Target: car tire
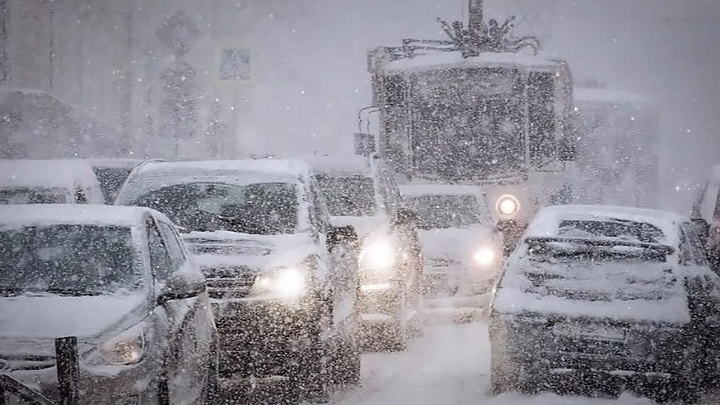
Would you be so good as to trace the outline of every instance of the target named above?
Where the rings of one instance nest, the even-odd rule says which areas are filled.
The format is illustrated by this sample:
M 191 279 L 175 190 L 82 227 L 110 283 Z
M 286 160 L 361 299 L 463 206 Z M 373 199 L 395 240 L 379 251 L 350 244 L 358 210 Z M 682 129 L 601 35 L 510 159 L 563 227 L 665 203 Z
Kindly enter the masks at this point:
M 310 341 L 308 347 L 297 353 L 298 357 L 289 373 L 289 380 L 291 395 L 299 401 L 309 401 L 317 403 L 325 403 L 329 402 L 332 373 L 329 362 L 331 355 L 327 342 L 322 339 L 324 327 L 328 327 L 330 320 L 328 313 L 320 311 L 320 313 L 310 317 L 307 321 L 307 337 Z
M 217 336 L 211 347 L 210 355 L 208 361 L 208 374 L 203 393 L 204 403 L 210 405 L 217 403 L 220 397 L 219 386 L 219 344 Z
M 680 376 L 675 376 L 661 386 L 656 388 L 656 389 L 651 398 L 659 404 L 665 404 L 674 401 L 679 401 L 684 404 L 694 404 L 698 402 L 700 398 L 700 393 L 701 387 L 693 381 Z
M 385 349 L 391 351 L 405 351 L 408 345 L 409 335 L 407 322 L 403 320 L 400 320 L 395 323 L 388 325 L 385 329 L 384 341 L 386 342 Z

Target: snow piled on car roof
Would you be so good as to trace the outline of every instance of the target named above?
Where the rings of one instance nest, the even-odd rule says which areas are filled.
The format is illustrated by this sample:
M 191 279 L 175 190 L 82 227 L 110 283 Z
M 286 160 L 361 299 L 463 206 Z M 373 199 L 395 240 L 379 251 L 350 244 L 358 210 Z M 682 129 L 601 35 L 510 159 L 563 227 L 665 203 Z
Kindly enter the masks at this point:
M 219 181 L 241 185 L 264 182 L 285 182 L 289 183 L 303 181 L 310 173 L 309 165 L 299 160 L 266 158 L 262 159 L 221 160 L 166 162 L 155 161 L 142 164 L 133 171 L 119 192 L 115 204 L 120 205 L 129 203 L 148 192 L 161 188 L 186 183 Z
M 55 187 L 73 190 L 78 185 L 91 188 L 95 187 L 99 189 L 99 183 L 91 167 L 88 163 L 81 160 L 69 159 L 47 160 L 17 159 L 0 160 L 0 187 L 41 187 L 48 188 Z
M 164 217 L 163 215 L 148 208 L 140 207 L 125 207 L 102 205 L 93 205 L 85 204 L 81 205 L 67 204 L 35 204 L 31 205 L 12 205 L 0 206 L 0 229 L 8 229 L 29 226 L 63 224 L 83 224 L 101 226 L 123 226 L 130 227 L 140 225 L 144 222 L 144 214 L 152 212 L 157 216 Z
M 690 220 L 682 216 L 669 212 L 650 209 L 629 207 L 590 205 L 559 205 L 544 208 L 539 211 L 525 233 L 524 237 L 553 237 L 558 236 L 561 221 L 575 220 L 588 221 L 627 221 L 648 224 L 660 229 L 665 237 L 657 242 L 673 246 L 679 244 L 679 225 Z

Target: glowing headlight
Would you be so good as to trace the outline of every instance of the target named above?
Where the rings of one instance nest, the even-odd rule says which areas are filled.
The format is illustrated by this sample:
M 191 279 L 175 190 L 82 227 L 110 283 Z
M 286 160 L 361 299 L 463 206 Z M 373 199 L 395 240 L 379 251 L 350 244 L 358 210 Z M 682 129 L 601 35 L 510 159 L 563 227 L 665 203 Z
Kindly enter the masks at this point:
M 146 351 L 146 342 L 145 335 L 147 328 L 146 323 L 141 323 L 112 338 L 98 346 L 98 352 L 105 363 L 112 365 L 128 365 L 137 363 L 143 359 Z
M 376 284 L 365 284 L 361 285 L 361 291 L 366 292 L 381 291 L 390 289 L 391 287 L 390 283 L 378 283 Z
M 504 215 L 511 215 L 516 213 L 519 209 L 519 203 L 516 197 L 509 195 L 504 195 L 498 198 L 496 205 L 496 209 L 499 214 Z
M 298 297 L 304 293 L 307 287 L 306 274 L 298 268 L 292 267 L 275 270 L 262 275 L 258 276 L 253 287 L 256 293 L 276 293 L 288 298 Z
M 479 249 L 473 254 L 473 259 L 475 263 L 481 266 L 487 266 L 491 264 L 495 261 L 496 254 L 493 248 L 486 246 L 484 246 Z
M 364 247 L 360 253 L 359 258 L 361 268 L 364 268 L 372 270 L 383 270 L 392 267 L 395 263 L 396 258 L 394 249 L 392 245 L 388 240 L 382 239 L 370 242 Z

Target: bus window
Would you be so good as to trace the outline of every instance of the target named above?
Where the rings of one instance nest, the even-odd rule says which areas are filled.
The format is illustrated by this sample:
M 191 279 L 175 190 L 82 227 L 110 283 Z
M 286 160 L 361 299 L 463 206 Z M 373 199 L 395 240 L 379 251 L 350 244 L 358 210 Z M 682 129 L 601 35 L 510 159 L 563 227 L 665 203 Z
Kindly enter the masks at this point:
M 556 126 L 555 122 L 554 93 L 555 93 L 553 76 L 551 73 L 539 72 L 531 72 L 529 76 L 528 91 L 529 135 L 529 149 L 531 161 L 534 165 L 546 162 L 555 155 L 556 148 L 555 141 L 555 136 Z

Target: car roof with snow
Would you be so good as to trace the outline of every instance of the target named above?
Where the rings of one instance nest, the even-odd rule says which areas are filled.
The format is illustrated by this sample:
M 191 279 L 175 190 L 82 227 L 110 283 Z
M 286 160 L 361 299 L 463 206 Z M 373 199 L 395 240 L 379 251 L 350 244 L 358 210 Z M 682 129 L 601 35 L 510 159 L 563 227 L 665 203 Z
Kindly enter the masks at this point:
M 437 184 L 403 184 L 398 186 L 401 194 L 404 197 L 415 197 L 429 195 L 478 195 L 482 194 L 482 190 L 479 186 L 467 185 Z
M 66 224 L 79 224 L 99 226 L 123 226 L 128 227 L 143 226 L 147 213 L 170 222 L 163 214 L 149 208 L 85 204 L 34 204 L 32 205 L 12 205 L 0 206 L 0 228 L 9 229 L 30 226 Z
M 309 175 L 310 170 L 307 164 L 299 160 L 266 158 L 258 159 L 187 161 L 168 162 L 158 161 L 151 161 L 143 163 L 132 172 L 118 194 L 116 204 L 126 203 L 152 190 L 173 185 L 205 181 L 219 181 L 242 185 L 263 182 L 292 182 L 305 181 Z
M 355 175 L 363 175 L 372 176 L 372 165 L 371 158 L 357 155 L 327 155 L 317 156 L 307 157 L 306 161 L 311 165 L 313 173 L 319 173 L 332 176 Z
M 45 160 L 23 159 L 6 159 L 0 161 L 0 187 L 56 187 L 74 190 L 77 185 L 89 187 L 99 187 L 99 183 L 90 165 L 86 162 L 76 159 L 51 159 Z
M 679 225 L 690 220 L 682 216 L 674 213 L 651 209 L 628 207 L 592 205 L 557 205 L 543 208 L 538 212 L 523 236 L 529 238 L 558 237 L 561 221 L 582 221 L 631 222 L 651 225 L 663 232 L 663 239 L 657 242 L 673 246 L 679 244 Z

